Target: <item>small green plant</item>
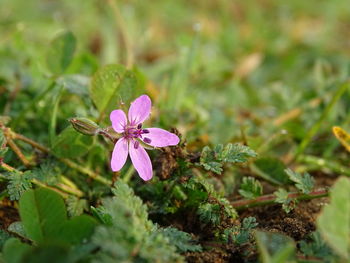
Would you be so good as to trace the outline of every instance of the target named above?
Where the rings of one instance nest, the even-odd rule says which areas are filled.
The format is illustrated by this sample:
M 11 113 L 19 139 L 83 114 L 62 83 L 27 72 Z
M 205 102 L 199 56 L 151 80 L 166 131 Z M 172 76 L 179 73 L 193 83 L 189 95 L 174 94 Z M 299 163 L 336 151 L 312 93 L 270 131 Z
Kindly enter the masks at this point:
M 293 181 L 298 190 L 305 194 L 309 194 L 312 190 L 314 187 L 314 179 L 308 173 L 304 173 L 302 176 L 300 173 L 294 172 L 290 169 L 286 169 L 285 171 L 289 177 L 291 181 Z
M 238 192 L 244 197 L 248 199 L 254 199 L 262 195 L 263 189 L 261 184 L 259 181 L 252 177 L 244 177 L 239 190 Z
M 249 158 L 254 158 L 258 156 L 253 150 L 246 146 L 239 144 L 232 144 L 230 143 L 225 146 L 221 144 L 216 145 L 213 149 L 207 146 L 203 148 L 200 159 L 200 165 L 204 167 L 206 170 L 211 171 L 217 174 L 221 174 L 223 170 L 223 165 L 226 163 L 243 163 L 247 162 Z
M 225 242 L 232 242 L 237 245 L 242 245 L 245 243 L 250 242 L 253 237 L 253 229 L 255 229 L 258 225 L 257 221 L 256 223 L 256 218 L 252 217 L 248 217 L 243 219 L 241 226 L 237 226 L 230 228 L 224 230 L 223 237 L 222 237 Z

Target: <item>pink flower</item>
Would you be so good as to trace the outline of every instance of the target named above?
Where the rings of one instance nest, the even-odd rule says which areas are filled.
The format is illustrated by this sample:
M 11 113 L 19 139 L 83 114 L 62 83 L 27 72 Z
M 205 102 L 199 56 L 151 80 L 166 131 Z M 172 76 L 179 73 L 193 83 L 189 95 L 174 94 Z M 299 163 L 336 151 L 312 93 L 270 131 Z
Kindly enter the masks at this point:
M 176 135 L 160 128 L 152 128 L 142 129 L 142 123 L 149 117 L 151 109 L 151 99 L 146 95 L 142 95 L 131 103 L 128 114 L 128 120 L 123 110 L 118 109 L 111 112 L 110 117 L 113 129 L 118 133 L 122 134 L 122 137 L 116 143 L 112 154 L 111 167 L 114 172 L 119 171 L 125 164 L 129 152 L 132 162 L 140 177 L 146 181 L 151 179 L 153 174 L 151 161 L 147 153 L 140 143 L 142 141 L 147 144 L 154 147 L 162 147 L 176 145 L 179 143 L 179 137 Z

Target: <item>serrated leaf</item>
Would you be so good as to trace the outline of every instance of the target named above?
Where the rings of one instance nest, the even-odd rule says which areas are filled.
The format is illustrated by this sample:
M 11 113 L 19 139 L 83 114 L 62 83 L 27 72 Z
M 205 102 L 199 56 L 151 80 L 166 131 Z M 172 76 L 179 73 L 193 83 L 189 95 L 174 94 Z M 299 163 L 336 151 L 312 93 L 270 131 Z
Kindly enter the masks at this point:
M 332 262 L 332 258 L 334 259 L 335 256 L 330 247 L 326 244 L 325 240 L 321 237 L 320 233 L 318 231 L 312 233 L 308 241 L 303 240 L 299 242 L 300 251 L 306 256 L 309 257 L 314 257 L 321 258 L 326 262 Z
M 244 218 L 241 226 L 235 226 L 230 228 L 226 228 L 224 231 L 223 236 L 224 241 L 228 242 L 232 241 L 236 244 L 241 245 L 247 242 L 249 242 L 252 237 L 252 230 L 259 225 L 256 221 L 256 218 L 252 217 L 246 217 L 248 218 Z
M 39 168 L 36 168 L 31 171 L 31 176 L 36 179 L 48 185 L 54 185 L 59 182 L 60 174 L 60 170 L 56 163 L 51 160 L 49 160 L 42 163 Z
M 350 179 L 341 176 L 333 186 L 330 193 L 330 204 L 324 207 L 322 211 L 317 220 L 317 225 L 320 232 L 330 247 L 340 256 L 347 260 L 350 260 L 350 190 Z
M 67 206 L 67 210 L 70 216 L 77 216 L 81 215 L 88 206 L 87 200 L 83 199 L 79 199 L 78 197 L 70 195 L 66 200 Z
M 285 189 L 281 188 L 274 192 L 274 194 L 276 197 L 275 202 L 278 203 L 282 204 L 282 207 L 285 212 L 288 213 L 294 209 L 296 204 L 296 201 L 293 201 L 290 197 L 289 199 L 289 194 Z
M 64 158 L 77 158 L 82 156 L 87 153 L 92 146 L 93 142 L 93 137 L 88 136 L 78 133 L 70 126 L 69 126 L 61 132 L 54 140 L 52 148 L 53 151 L 56 156 Z
M 285 171 L 289 177 L 291 181 L 292 181 L 296 184 L 295 185 L 302 193 L 307 194 L 311 192 L 314 186 L 314 180 L 308 173 L 304 173 L 302 176 L 300 173 L 295 172 L 290 169 L 286 169 Z
M 73 58 L 76 46 L 76 40 L 74 36 L 71 32 L 67 31 L 60 34 L 54 38 L 48 50 L 46 59 L 47 65 L 50 71 L 54 74 L 59 75 L 65 72 L 68 67 L 71 63 Z
M 24 238 L 27 238 L 22 222 L 18 221 L 11 223 L 8 228 L 8 231 Z
M 240 163 L 247 162 L 249 158 L 253 158 L 257 157 L 257 156 L 256 152 L 247 146 L 238 143 L 234 144 L 228 143 L 225 147 L 222 152 L 220 158 L 220 160 L 224 162 L 235 163 Z
M 112 64 L 113 65 L 107 65 L 100 69 L 94 74 L 91 85 L 90 90 L 90 96 L 95 105 L 101 114 L 104 113 L 108 113 L 117 108 L 120 101 L 126 104 L 130 103 L 134 99 L 141 93 L 141 90 L 138 88 L 136 76 L 132 70 L 127 70 L 124 66 Z
M 189 251 L 194 252 L 201 252 L 203 248 L 199 245 L 195 244 L 190 234 L 179 230 L 173 227 L 168 227 L 166 228 L 161 228 L 158 230 L 161 234 L 169 239 L 170 243 L 177 247 L 178 252 L 182 253 L 185 252 Z
M 263 189 L 261 183 L 254 178 L 252 177 L 244 177 L 239 190 L 240 195 L 241 195 L 246 198 L 250 199 L 254 199 L 258 197 L 263 194 L 262 193 Z
M 220 205 L 218 204 L 204 203 L 199 206 L 197 212 L 201 221 L 205 223 L 210 223 L 214 225 L 219 225 L 220 223 Z
M 100 248 L 96 256 L 96 262 L 114 262 L 117 257 L 119 262 L 133 262 L 137 261 L 148 262 L 183 262 L 182 257 L 176 253 L 176 248 L 170 243 L 168 239 L 158 232 L 157 227 L 148 218 L 147 207 L 143 204 L 141 199 L 134 194 L 132 189 L 119 179 L 112 190 L 115 197 L 103 200 L 103 206 L 98 208 L 97 214 L 102 214 L 101 219 L 107 219 L 108 225 L 98 226 L 92 238 L 94 244 Z M 110 217 L 106 217 L 107 213 Z M 137 248 L 137 253 L 134 252 Z
M 222 167 L 224 163 L 240 163 L 247 162 L 249 158 L 257 157 L 257 154 L 253 150 L 246 146 L 239 144 L 234 144 L 229 143 L 225 147 L 221 144 L 216 145 L 213 149 L 207 146 L 203 148 L 200 159 L 200 163 L 205 169 L 219 174 L 223 171 Z
M 31 180 L 32 178 L 29 172 L 22 173 L 16 172 L 11 172 L 9 176 L 9 181 L 7 187 L 8 193 L 11 201 L 12 200 L 19 200 L 21 196 L 24 192 L 32 187 Z

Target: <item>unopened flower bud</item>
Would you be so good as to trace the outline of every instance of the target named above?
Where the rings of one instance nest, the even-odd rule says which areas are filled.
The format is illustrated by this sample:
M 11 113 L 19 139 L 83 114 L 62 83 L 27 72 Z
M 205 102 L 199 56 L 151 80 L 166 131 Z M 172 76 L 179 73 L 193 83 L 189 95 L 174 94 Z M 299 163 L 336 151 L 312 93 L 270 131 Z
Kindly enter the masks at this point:
M 78 117 L 74 118 L 72 118 L 69 120 L 75 130 L 83 134 L 92 136 L 97 134 L 100 128 L 96 123 L 86 118 Z

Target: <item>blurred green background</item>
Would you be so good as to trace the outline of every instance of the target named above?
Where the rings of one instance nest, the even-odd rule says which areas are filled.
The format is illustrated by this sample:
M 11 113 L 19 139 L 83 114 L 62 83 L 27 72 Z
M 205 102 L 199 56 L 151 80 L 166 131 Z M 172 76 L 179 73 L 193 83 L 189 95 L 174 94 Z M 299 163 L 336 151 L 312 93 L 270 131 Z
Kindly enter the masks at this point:
M 150 1 L 64 0 L 59 1 L 47 0 L 0 0 L 0 110 L 13 119 L 10 126 L 46 144 L 49 119 L 47 113 L 51 112 L 57 96 L 56 90 L 38 100 L 34 107 L 28 108 L 27 102 L 41 95 L 50 84 L 51 75 L 46 66 L 46 59 L 51 40 L 61 31 L 70 30 L 77 38 L 77 50 L 73 62 L 65 74 L 75 80 L 62 95 L 57 116 L 57 129 L 61 130 L 68 125 L 67 119 L 73 116 L 97 117 L 97 113 L 88 96 L 90 77 L 101 66 L 112 63 L 126 63 L 127 51 L 122 35 L 127 35 L 134 63 L 143 78 L 145 87 L 156 106 L 153 121 L 167 128 L 176 126 L 192 146 L 247 139 L 252 148 L 263 151 L 271 149 L 277 155 L 294 150 L 313 124 L 317 121 L 341 83 L 348 79 L 350 67 L 349 59 L 350 47 L 350 6 L 348 0 L 335 0 L 285 1 L 279 0 L 239 1 L 219 0 L 215 1 L 155 0 Z M 330 157 L 338 145 L 331 134 L 331 126 L 337 124 L 349 130 L 349 92 L 343 94 L 323 123 L 316 139 L 311 142 L 308 151 Z M 16 97 L 8 108 L 6 104 L 15 92 Z

